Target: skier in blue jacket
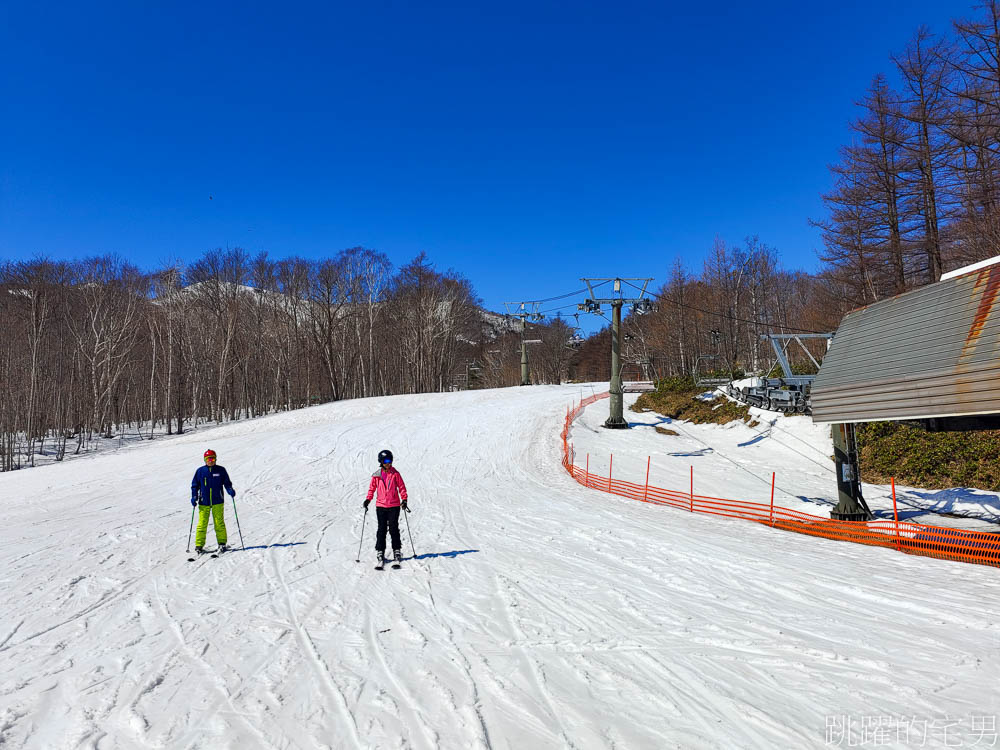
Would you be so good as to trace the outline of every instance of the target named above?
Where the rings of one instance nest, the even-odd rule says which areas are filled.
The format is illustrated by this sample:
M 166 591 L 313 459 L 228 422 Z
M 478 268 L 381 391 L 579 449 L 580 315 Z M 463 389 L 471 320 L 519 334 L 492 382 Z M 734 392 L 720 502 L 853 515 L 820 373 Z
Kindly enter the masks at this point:
M 235 492 L 228 474 L 225 468 L 216 464 L 216 452 L 210 449 L 204 453 L 205 464 L 195 472 L 191 486 L 191 506 L 199 505 L 199 517 L 195 540 L 196 544 L 195 549 L 196 553 L 202 553 L 206 539 L 209 514 L 213 517 L 215 533 L 218 545 L 218 552 L 224 552 L 228 549 L 227 542 L 227 534 L 224 517 L 224 499 L 223 490 L 234 498 Z

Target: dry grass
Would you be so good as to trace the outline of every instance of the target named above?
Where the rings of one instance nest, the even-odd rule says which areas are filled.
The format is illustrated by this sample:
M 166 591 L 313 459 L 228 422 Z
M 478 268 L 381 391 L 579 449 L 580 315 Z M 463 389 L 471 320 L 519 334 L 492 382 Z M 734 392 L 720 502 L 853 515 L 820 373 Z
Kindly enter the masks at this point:
M 686 391 L 677 390 L 661 391 L 643 394 L 638 398 L 631 410 L 638 413 L 651 411 L 673 419 L 683 420 L 698 424 L 726 424 L 735 420 L 749 421 L 749 407 L 728 400 L 721 397 L 713 401 L 705 401 L 694 398 L 704 391 L 693 387 Z

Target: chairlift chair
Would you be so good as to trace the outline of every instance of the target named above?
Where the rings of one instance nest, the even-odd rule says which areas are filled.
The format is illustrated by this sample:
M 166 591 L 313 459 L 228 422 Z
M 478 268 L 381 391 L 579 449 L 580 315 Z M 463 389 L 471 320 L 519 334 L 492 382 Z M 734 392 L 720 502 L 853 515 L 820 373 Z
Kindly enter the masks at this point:
M 697 356 L 693 370 L 693 375 L 696 386 L 708 388 L 708 387 L 715 388 L 730 383 L 732 378 L 709 377 L 701 373 L 710 369 L 707 365 L 710 363 L 715 363 L 721 356 L 717 354 L 704 354 Z M 716 371 L 717 368 L 710 368 Z

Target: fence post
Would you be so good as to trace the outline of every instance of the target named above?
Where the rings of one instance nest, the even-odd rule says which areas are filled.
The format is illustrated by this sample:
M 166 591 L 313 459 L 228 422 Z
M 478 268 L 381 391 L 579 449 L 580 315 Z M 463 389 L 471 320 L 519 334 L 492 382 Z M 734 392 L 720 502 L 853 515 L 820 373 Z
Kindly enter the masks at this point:
M 611 493 L 612 491 L 612 478 L 613 456 L 613 452 L 610 456 L 609 468 L 608 487 L 608 492 Z
M 651 456 L 648 456 L 647 461 L 647 469 L 645 486 L 644 490 L 643 501 L 647 503 L 649 476 Z
M 587 453 L 586 461 L 585 476 L 585 486 L 589 487 L 589 453 Z
M 771 521 L 772 529 L 774 526 L 774 498 L 775 476 L 775 472 L 772 472 L 771 498 L 770 505 L 770 509 Z
M 891 477 L 892 493 L 895 526 L 896 530 L 896 547 L 897 551 L 901 551 L 900 533 L 896 500 L 896 496 L 894 482 L 894 477 Z
M 690 512 L 694 513 L 693 512 L 693 464 L 690 468 Z

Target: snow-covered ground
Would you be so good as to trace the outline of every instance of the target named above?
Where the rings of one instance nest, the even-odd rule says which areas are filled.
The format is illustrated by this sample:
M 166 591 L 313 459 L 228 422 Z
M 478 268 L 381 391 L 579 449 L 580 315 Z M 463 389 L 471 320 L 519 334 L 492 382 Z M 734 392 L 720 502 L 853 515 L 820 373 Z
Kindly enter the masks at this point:
M 347 401 L 0 476 L 0 748 L 63 748 L 769 748 L 994 746 L 1000 705 L 1000 571 L 791 534 L 759 526 L 648 505 L 580 487 L 561 469 L 559 435 L 566 406 L 581 394 L 578 386 L 539 387 Z M 769 431 L 674 424 L 678 437 L 639 427 L 626 431 L 599 430 L 608 408 L 605 400 L 588 408 L 571 433 L 579 461 L 589 451 L 593 470 L 613 451 L 616 477 L 641 477 L 652 454 L 651 484 L 685 489 L 694 464 L 696 492 L 743 499 L 768 498 L 771 470 L 777 471 L 781 501 L 827 513 L 834 491 L 825 438 L 804 420 L 780 418 Z M 206 446 L 214 448 L 234 479 L 246 552 L 187 563 L 189 481 Z M 365 489 L 377 452 L 391 448 L 412 495 L 409 529 L 418 555 L 397 571 L 373 571 L 373 519 L 368 519 L 360 564 L 356 563 Z M 631 422 L 648 424 L 652 415 L 627 414 Z M 229 504 L 230 538 L 239 539 Z
M 627 431 L 609 431 L 600 427 L 609 414 L 607 400 L 590 406 L 577 420 L 571 436 L 576 453 L 576 465 L 584 467 L 589 452 L 590 472 L 607 477 L 613 452 L 613 477 L 643 484 L 649 456 L 650 485 L 688 492 L 693 466 L 695 494 L 769 504 L 772 478 L 775 473 L 775 505 L 828 518 L 837 500 L 835 467 L 829 425 L 814 424 L 809 416 L 791 416 L 750 407 L 751 416 L 760 423 L 754 429 L 739 420 L 725 425 L 698 425 L 675 421 L 653 412 L 637 413 L 630 410 L 639 395 L 625 394 L 625 418 L 633 428 Z M 926 490 L 896 484 L 896 497 L 900 521 L 977 530 L 1000 531 L 1000 497 L 997 493 L 968 488 Z M 863 495 L 876 517 L 893 518 L 891 486 L 863 484 Z M 656 432 L 657 427 L 679 433 L 671 436 Z M 713 393 L 705 393 L 703 400 L 713 400 Z M 714 395 L 720 404 L 724 398 L 718 391 Z M 583 398 L 592 393 L 586 388 Z
M 79 435 L 67 440 L 63 457 L 59 459 L 59 447 L 52 438 L 33 445 L 30 458 L 27 445 L 22 442 L 15 447 L 16 465 L 20 465 L 21 469 L 35 468 L 65 461 L 73 461 L 111 451 L 123 451 L 163 440 L 172 440 L 176 435 L 167 434 L 166 425 L 158 421 L 151 429 L 149 421 L 142 423 L 116 426 L 114 433 L 110 438 L 97 433 L 93 434 L 80 445 Z M 205 433 L 230 422 L 219 422 L 203 418 L 196 421 L 185 422 L 184 433 L 199 433 L 207 440 L 211 436 Z M 23 432 L 19 437 L 23 442 Z

